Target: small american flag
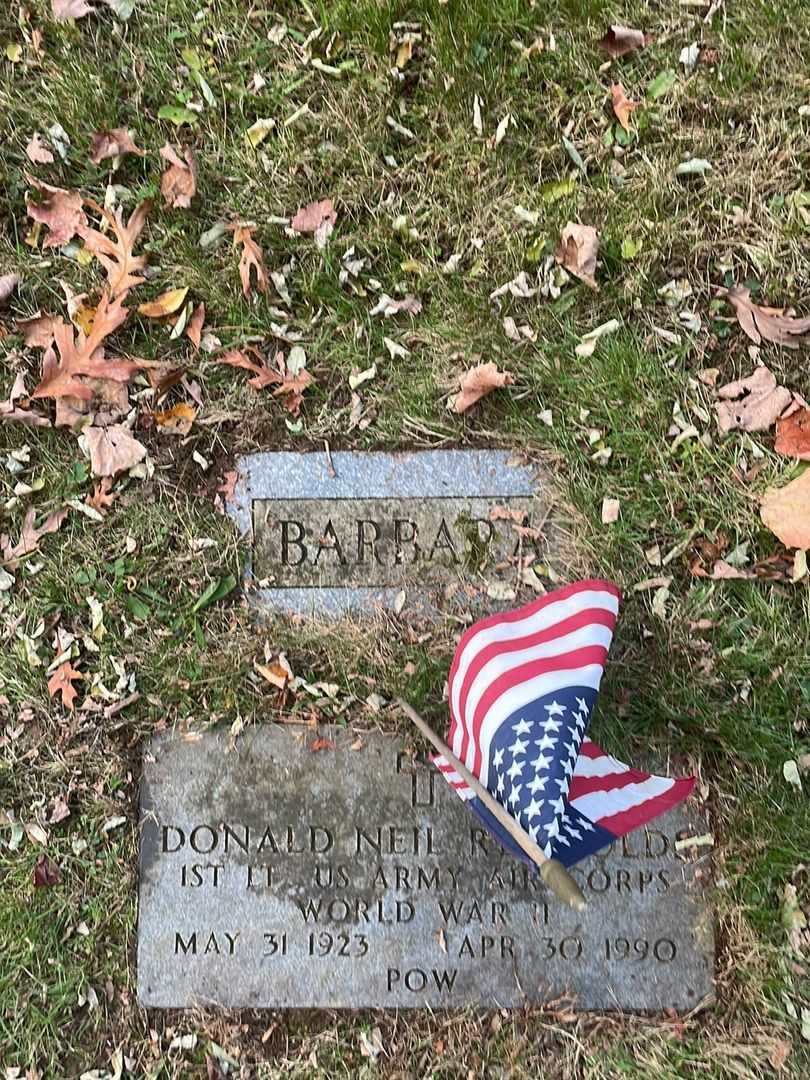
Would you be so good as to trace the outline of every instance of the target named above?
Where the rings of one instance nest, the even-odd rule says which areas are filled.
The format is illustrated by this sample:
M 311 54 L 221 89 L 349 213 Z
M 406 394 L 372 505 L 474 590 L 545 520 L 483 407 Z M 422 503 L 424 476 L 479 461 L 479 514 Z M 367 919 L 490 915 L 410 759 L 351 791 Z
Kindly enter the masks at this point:
M 497 614 L 475 624 L 462 636 L 447 679 L 451 719 L 449 747 L 549 856 L 569 866 L 680 803 L 693 790 L 694 778 L 672 779 L 629 768 L 586 737 L 618 613 L 620 592 L 612 583 L 592 579 L 562 588 L 515 611 Z M 444 757 L 435 758 L 437 766 L 456 793 L 476 812 L 488 830 L 515 856 L 530 861 Z

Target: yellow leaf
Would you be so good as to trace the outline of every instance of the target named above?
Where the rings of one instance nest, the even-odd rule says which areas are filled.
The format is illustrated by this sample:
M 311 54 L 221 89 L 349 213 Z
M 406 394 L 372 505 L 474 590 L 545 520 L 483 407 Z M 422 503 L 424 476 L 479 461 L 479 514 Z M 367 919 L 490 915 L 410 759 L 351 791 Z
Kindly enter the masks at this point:
M 85 247 L 83 246 L 76 252 L 76 261 L 83 266 L 88 266 L 93 262 L 95 255 Z
M 6 47 L 5 53 L 8 60 L 13 64 L 19 63 L 22 57 L 22 46 L 18 43 L 9 43 Z
M 419 275 L 423 274 L 423 265 L 414 259 L 406 259 L 401 264 L 401 272 Z
M 153 301 L 140 305 L 137 310 L 141 314 L 150 318 L 161 318 L 174 313 L 182 306 L 188 292 L 188 286 L 180 289 L 174 289 L 162 294 Z

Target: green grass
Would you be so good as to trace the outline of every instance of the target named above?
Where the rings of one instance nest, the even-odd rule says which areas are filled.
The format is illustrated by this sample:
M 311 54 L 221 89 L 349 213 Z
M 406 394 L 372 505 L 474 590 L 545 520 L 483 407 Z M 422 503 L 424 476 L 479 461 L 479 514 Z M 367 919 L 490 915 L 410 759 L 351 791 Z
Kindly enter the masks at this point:
M 690 572 L 703 544 L 747 545 L 756 560 L 780 551 L 756 513 L 760 493 L 796 472 L 766 436 L 718 438 L 701 369 L 719 367 L 722 381 L 750 372 L 749 342 L 713 295 L 713 286 L 746 280 L 764 301 L 808 311 L 807 130 L 809 15 L 804 2 L 722 4 L 707 26 L 699 9 L 637 2 L 345 3 L 249 5 L 230 0 L 144 0 L 125 26 L 102 14 L 56 25 L 40 0 L 0 16 L 0 273 L 18 271 L 24 281 L 0 316 L 0 401 L 21 365 L 30 391 L 39 375 L 39 354 L 24 349 L 13 322 L 40 310 L 65 312 L 60 280 L 98 297 L 99 268 L 26 245 L 25 172 L 102 200 L 111 179 L 127 212 L 146 196 L 156 200 L 141 242 L 152 269 L 137 302 L 186 284 L 224 345 L 269 332 L 273 306 L 287 307 L 317 383 L 305 394 L 300 434 L 289 430 L 281 403 L 246 386 L 246 378 L 136 315 L 115 338 L 122 354 L 183 362 L 204 391 L 205 411 L 186 440 L 144 433 L 156 471 L 148 480 L 117 481 L 118 498 L 100 525 L 73 512 L 0 601 L 0 809 L 46 825 L 63 884 L 33 891 L 37 844 L 0 825 L 0 1065 L 65 1078 L 104 1068 L 122 1046 L 136 1076 L 202 1075 L 212 1041 L 263 1076 L 606 1077 L 770 1076 L 780 1040 L 792 1047 L 782 1075 L 804 1076 L 810 1063 L 796 1014 L 810 1005 L 807 966 L 790 953 L 779 915 L 784 886 L 792 880 L 807 908 L 810 809 L 782 775 L 783 762 L 809 750 L 808 581 L 711 582 Z M 146 1016 L 134 1005 L 135 825 L 140 744 L 158 725 L 262 724 L 280 705 L 251 673 L 265 642 L 285 650 L 296 674 L 339 684 L 340 694 L 403 693 L 440 727 L 445 724 L 441 690 L 459 626 L 438 623 L 417 644 L 398 621 L 344 635 L 279 620 L 257 628 L 237 590 L 194 613 L 204 592 L 239 575 L 240 545 L 212 498 L 234 455 L 256 448 L 338 449 L 441 445 L 519 446 L 549 463 L 574 542 L 566 574 L 611 574 L 627 592 L 594 735 L 627 760 L 648 749 L 689 759 L 708 788 L 717 842 L 718 1008 L 689 1019 L 564 1017 L 548 1011 L 401 1017 L 385 1014 Z M 0 531 L 17 535 L 28 505 L 43 515 L 94 487 L 73 434 L 0 423 Z M 493 289 L 542 261 L 568 219 L 595 224 L 601 232 L 599 294 L 572 282 L 558 300 L 488 299 Z M 243 297 L 230 239 L 203 251 L 199 236 L 234 213 L 255 222 L 268 269 L 286 269 L 292 303 Z M 67 714 L 46 692 L 54 629 L 90 635 L 89 593 L 103 605 L 106 635 L 78 661 L 97 710 Z M 180 138 L 197 149 L 200 187 L 191 212 L 162 208 L 158 148 Z M 517 381 L 460 418 L 445 410 L 447 394 L 476 355 L 514 371 Z M 271 222 L 328 195 L 339 218 L 325 254 Z M 115 174 L 87 160 L 90 135 L 101 127 L 130 126 L 147 157 L 126 157 Z M 610 22 L 649 29 L 656 41 L 605 70 L 596 41 Z M 203 99 L 181 51 L 195 48 L 215 101 L 178 134 L 157 110 Z M 389 30 L 398 19 L 421 22 L 424 41 L 401 81 L 390 77 Z M 28 138 L 58 121 L 72 139 L 68 161 L 34 168 L 24 155 Z M 614 154 L 608 88 L 619 79 L 639 108 L 630 145 Z M 673 278 L 688 278 L 702 329 L 685 331 L 657 291 Z M 417 319 L 372 320 L 373 278 L 392 296 L 414 293 L 424 305 Z M 807 395 L 806 353 L 763 347 L 762 357 L 786 384 Z M 349 372 L 375 361 L 380 374 L 360 391 L 370 427 L 349 432 Z M 622 324 L 587 360 L 573 353 L 580 335 L 612 317 Z M 661 573 L 673 577 L 663 619 L 634 583 Z M 112 717 L 103 713 L 122 673 L 134 675 L 140 699 Z M 684 77 L 677 55 L 694 40 L 717 50 L 717 60 Z M 359 1032 L 379 1025 L 387 1051 L 373 1068 L 359 1051 Z M 667 435 L 676 405 L 702 435 L 673 449 Z M 712 161 L 707 180 L 676 180 L 675 165 L 695 155 Z M 366 266 L 348 288 L 338 285 L 339 260 L 351 245 Z M 532 324 L 537 341 L 515 346 L 501 329 L 505 315 Z M 260 116 L 278 123 L 257 151 L 246 146 L 243 132 Z M 652 101 L 645 89 L 667 67 L 679 72 L 670 92 Z M 28 444 L 31 460 L 19 477 L 3 467 L 7 454 Z M 663 555 L 692 538 L 664 569 L 649 565 L 643 552 L 657 544 Z M 185 1066 L 170 1039 L 188 1031 L 200 1037 Z M 621 498 L 620 522 L 600 525 L 603 497 Z M 525 59 L 520 50 L 552 31 L 557 47 Z M 339 79 L 303 63 L 305 41 L 313 56 L 343 71 Z M 55 797 L 68 798 L 70 818 L 47 825 Z M 513 119 L 498 149 L 486 145 L 506 112 Z M 551 201 L 546 185 L 572 177 L 573 190 Z M 564 133 L 587 164 L 583 176 L 563 148 Z M 483 138 L 472 129 L 474 95 L 482 99 Z M 408 357 L 391 360 L 383 336 L 407 346 Z M 41 57 L 30 46 L 32 26 L 45 30 Z M 626 238 L 643 242 L 633 260 L 621 257 Z M 515 205 L 538 213 L 536 226 L 519 222 Z M 20 64 L 4 59 L 8 43 L 24 46 Z M 391 130 L 387 115 L 414 131 L 411 141 Z M 442 272 L 451 254 L 463 254 L 457 275 Z M 267 37 L 278 22 L 289 28 L 279 45 Z M 122 814 L 128 822 L 106 834 L 103 823 Z M 680 344 L 668 344 L 653 328 L 679 333 Z M 606 446 L 613 454 L 603 467 L 591 455 Z M 249 88 L 256 71 L 267 81 L 257 94 Z M 37 489 L 15 498 L 18 479 Z

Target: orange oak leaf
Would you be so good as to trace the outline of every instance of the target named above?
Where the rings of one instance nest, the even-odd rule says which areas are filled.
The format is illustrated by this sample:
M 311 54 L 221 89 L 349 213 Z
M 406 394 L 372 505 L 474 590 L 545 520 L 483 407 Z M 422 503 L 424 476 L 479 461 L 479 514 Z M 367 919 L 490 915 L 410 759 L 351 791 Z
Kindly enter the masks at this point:
M 645 46 L 651 42 L 652 37 L 639 30 L 618 25 L 611 25 L 598 44 L 611 58 L 616 59 Z
M 185 331 L 187 337 L 189 338 L 196 349 L 200 348 L 205 317 L 205 305 L 201 302 L 197 306 L 187 324 Z
M 460 381 L 460 391 L 450 402 L 451 408 L 457 413 L 463 413 L 484 396 L 494 390 L 514 383 L 514 376 L 508 372 L 498 372 L 496 363 L 484 363 L 469 369 L 462 377 Z
M 106 271 L 111 299 L 115 299 L 144 281 L 139 274 L 148 264 L 144 255 L 134 256 L 133 247 L 144 226 L 151 205 L 148 199 L 138 206 L 125 226 L 120 208 L 112 213 L 92 200 L 88 199 L 83 202 L 104 218 L 113 231 L 113 237 L 87 225 L 85 220 L 76 230 L 83 240 L 86 249 L 95 255 Z
M 776 437 L 774 448 L 776 452 L 802 460 L 810 460 L 810 409 L 805 408 L 777 420 Z
M 239 266 L 239 270 L 245 297 L 250 297 L 252 292 L 251 283 L 251 270 L 255 271 L 257 292 L 266 293 L 268 289 L 268 279 L 264 263 L 262 250 L 252 236 L 253 228 L 239 223 L 235 223 L 230 227 L 233 232 L 233 244 L 243 244 Z
M 50 426 L 50 420 L 46 417 L 18 405 L 18 400 L 27 398 L 23 373 L 18 371 L 8 399 L 4 401 L 0 400 L 0 420 L 13 421 L 28 424 L 32 426 Z
M 248 346 L 247 351 L 234 348 L 227 351 L 220 356 L 215 358 L 214 362 L 245 369 L 252 372 L 254 377 L 248 380 L 248 384 L 258 391 L 270 385 L 275 385 L 282 382 L 282 377 L 279 373 L 264 362 L 258 350 L 252 346 Z M 249 350 L 257 359 L 252 361 L 247 354 Z
M 598 291 L 598 286 L 595 280 L 596 260 L 599 244 L 598 233 L 595 227 L 568 222 L 562 231 L 559 245 L 555 253 L 556 261 L 594 290 Z
M 15 546 L 7 534 L 0 535 L 0 555 L 3 563 L 13 567 L 19 559 L 38 549 L 39 541 L 43 536 L 57 531 L 61 526 L 67 515 L 67 510 L 63 509 L 51 513 L 39 528 L 35 525 L 36 515 L 36 508 L 32 507 L 26 512 L 19 540 Z
M 51 164 L 54 160 L 54 156 L 47 144 L 39 132 L 35 132 L 26 147 L 26 155 L 31 162 L 35 164 Z
M 639 104 L 628 99 L 622 85 L 618 83 L 612 85 L 611 90 L 613 111 L 622 127 L 626 131 L 630 131 L 629 119 L 631 112 L 637 108 Z
M 51 676 L 47 684 L 50 697 L 54 697 L 57 693 L 61 693 L 63 706 L 72 711 L 77 692 L 71 683 L 76 680 L 84 679 L 82 674 L 73 667 L 68 659 L 58 666 Z
M 73 327 L 59 320 L 54 327 L 54 338 L 59 357 L 58 362 L 51 348 L 43 359 L 43 379 L 30 397 L 35 398 L 72 396 L 86 400 L 92 399 L 93 389 L 76 376 L 127 382 L 134 372 L 145 365 L 138 361 L 105 360 L 102 345 L 103 340 L 126 320 L 128 310 L 123 307 L 122 296 L 112 302 L 106 292 L 102 295 L 96 310 L 91 333 L 87 336 L 80 330 L 74 335 Z
M 810 468 L 782 488 L 768 488 L 763 497 L 760 509 L 760 515 L 763 522 L 778 538 L 786 547 L 797 548 L 803 550 L 810 548 Z
M 127 128 L 117 128 L 115 129 L 95 132 L 92 137 L 89 157 L 92 163 L 97 164 L 106 159 L 127 154 L 135 154 L 139 156 L 145 156 L 145 152 L 136 146 Z
M 729 289 L 718 289 L 717 294 L 726 298 L 735 310 L 739 324 L 748 337 L 758 345 L 764 340 L 794 349 L 807 340 L 810 333 L 810 317 L 799 319 L 783 314 L 783 309 L 766 307 L 754 303 L 750 297 L 750 290 L 743 286 L 735 286 Z
M 50 231 L 43 242 L 43 248 L 62 246 L 70 241 L 75 234 L 86 224 L 82 196 L 77 192 L 55 187 L 26 174 L 27 182 L 41 195 L 41 201 L 36 203 L 27 198 L 26 207 L 28 215 L 32 220 L 46 225 Z
M 189 208 L 197 189 L 197 177 L 198 173 L 197 160 L 191 147 L 182 147 L 185 161 L 181 160 L 178 152 L 168 141 L 160 151 L 161 156 L 169 163 L 161 178 L 161 192 L 167 205 L 176 208 Z

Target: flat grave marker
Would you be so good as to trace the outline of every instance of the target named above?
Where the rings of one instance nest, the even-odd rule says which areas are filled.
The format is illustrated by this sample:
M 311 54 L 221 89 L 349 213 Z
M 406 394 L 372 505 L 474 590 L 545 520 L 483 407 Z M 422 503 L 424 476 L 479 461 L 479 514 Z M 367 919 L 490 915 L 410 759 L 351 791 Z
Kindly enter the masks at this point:
M 510 452 L 498 450 L 431 450 L 410 452 L 260 453 L 240 457 L 234 495 L 225 505 L 252 546 L 248 568 L 249 594 L 256 604 L 269 609 L 323 616 L 401 606 L 433 610 L 455 597 L 467 604 L 500 596 L 516 581 L 518 558 L 546 561 L 554 547 L 555 530 L 549 523 L 550 487 L 536 466 L 518 462 Z
M 375 734 L 358 737 L 344 730 L 325 729 L 335 748 L 311 752 L 311 736 L 273 725 L 244 733 L 232 749 L 226 734 L 209 733 L 191 740 L 178 735 L 155 736 L 146 751 L 141 796 L 140 902 L 138 928 L 138 997 L 147 1007 L 401 1007 L 516 1006 L 568 996 L 582 1009 L 689 1010 L 712 999 L 713 917 L 702 891 L 709 867 L 705 854 L 695 864 L 675 854 L 676 833 L 701 834 L 707 830 L 689 803 L 572 868 L 589 902 L 583 913 L 562 906 L 527 868 L 498 847 L 430 765 L 413 761 L 397 738 Z

